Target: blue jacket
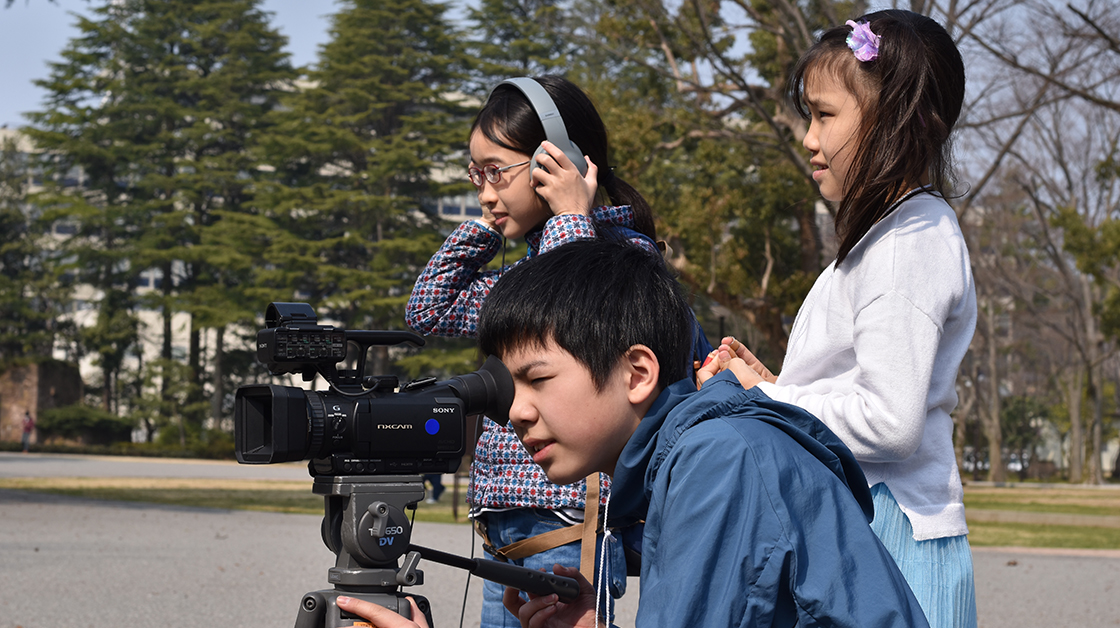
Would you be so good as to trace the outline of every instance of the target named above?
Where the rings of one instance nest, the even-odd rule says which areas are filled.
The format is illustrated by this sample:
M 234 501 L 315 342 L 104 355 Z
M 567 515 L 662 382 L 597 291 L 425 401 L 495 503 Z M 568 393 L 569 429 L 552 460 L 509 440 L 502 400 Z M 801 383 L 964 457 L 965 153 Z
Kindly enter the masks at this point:
M 784 626 L 928 626 L 925 616 L 895 563 L 868 525 L 874 511 L 865 478 L 852 454 L 825 425 L 802 409 L 772 400 L 756 388 L 745 391 L 731 373 L 723 373 L 706 382 L 699 392 L 687 379 L 663 391 L 624 448 L 615 469 L 610 510 L 612 527 L 645 519 L 637 626 L 677 627 Z

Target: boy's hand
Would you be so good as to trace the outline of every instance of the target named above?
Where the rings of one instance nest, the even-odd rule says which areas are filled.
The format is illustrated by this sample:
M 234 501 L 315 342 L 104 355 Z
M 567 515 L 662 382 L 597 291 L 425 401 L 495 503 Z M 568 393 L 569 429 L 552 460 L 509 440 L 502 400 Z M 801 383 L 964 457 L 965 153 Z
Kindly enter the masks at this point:
M 580 585 L 580 596 L 571 603 L 560 602 L 555 594 L 540 596 L 529 594 L 530 600 L 526 602 L 520 596 L 520 591 L 510 587 L 506 588 L 503 597 L 503 604 L 509 611 L 518 617 L 523 628 L 572 628 L 595 627 L 595 592 L 590 582 L 576 569 L 569 568 L 556 564 L 552 571 L 557 575 L 576 579 Z
M 532 169 L 532 184 L 535 190 L 547 203 L 553 215 L 577 214 L 582 215 L 590 215 L 591 207 L 597 191 L 597 167 L 590 159 L 584 156 L 587 163 L 587 175 L 581 175 L 575 165 L 563 151 L 547 140 L 540 145 L 547 151 L 537 156 L 537 161 L 543 168 Z
M 343 596 L 339 596 L 336 600 L 338 607 L 343 610 L 360 616 L 370 621 L 375 626 L 379 628 L 428 628 L 426 619 L 411 596 L 407 598 L 411 606 L 414 621 L 410 621 L 397 613 L 382 606 L 363 600 Z

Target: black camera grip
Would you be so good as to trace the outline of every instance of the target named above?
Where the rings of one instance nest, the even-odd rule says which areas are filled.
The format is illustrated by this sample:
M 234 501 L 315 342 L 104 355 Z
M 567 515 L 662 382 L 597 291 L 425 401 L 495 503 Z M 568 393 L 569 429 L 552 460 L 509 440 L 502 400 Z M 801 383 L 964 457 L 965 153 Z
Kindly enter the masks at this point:
M 471 572 L 479 577 L 537 595 L 547 595 L 555 592 L 561 601 L 570 602 L 577 598 L 580 590 L 578 582 L 573 579 L 498 561 L 482 559 L 475 559 L 478 564 L 477 568 Z
M 409 550 L 419 553 L 423 559 L 463 569 L 484 579 L 537 595 L 545 595 L 556 593 L 561 601 L 570 602 L 578 597 L 580 589 L 579 584 L 576 580 L 511 564 L 485 559 L 470 559 L 428 548 L 409 544 Z

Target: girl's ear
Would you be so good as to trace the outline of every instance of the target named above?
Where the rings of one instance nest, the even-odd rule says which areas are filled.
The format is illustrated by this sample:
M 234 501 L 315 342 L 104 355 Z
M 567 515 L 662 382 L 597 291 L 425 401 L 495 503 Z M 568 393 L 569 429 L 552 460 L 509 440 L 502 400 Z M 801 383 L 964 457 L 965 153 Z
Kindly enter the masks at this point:
M 660 375 L 660 367 L 657 357 L 651 349 L 644 345 L 638 344 L 631 347 L 624 358 L 624 368 L 626 372 L 628 396 L 630 403 L 640 405 L 655 398 L 660 392 L 658 388 L 658 382 Z

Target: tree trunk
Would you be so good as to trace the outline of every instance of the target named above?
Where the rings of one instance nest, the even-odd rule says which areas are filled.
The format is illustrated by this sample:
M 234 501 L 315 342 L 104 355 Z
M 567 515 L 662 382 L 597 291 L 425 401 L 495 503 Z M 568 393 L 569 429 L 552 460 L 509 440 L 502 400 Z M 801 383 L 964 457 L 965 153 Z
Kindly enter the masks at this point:
M 1090 371 L 1090 379 L 1089 386 L 1093 404 L 1090 436 L 1091 440 L 1091 447 L 1090 458 L 1088 462 L 1089 476 L 1086 483 L 1097 485 L 1104 484 L 1102 465 L 1102 437 L 1103 387 L 1099 382 L 1100 366 L 1096 365 Z
M 811 202 L 797 204 L 793 212 L 799 227 L 799 241 L 801 270 L 810 276 L 814 276 L 820 272 L 822 267 L 821 252 L 822 245 L 820 233 L 816 221 L 816 204 Z
M 196 316 L 191 313 L 190 322 L 188 361 L 190 384 L 187 390 L 187 409 L 184 415 L 193 425 L 197 425 L 200 437 L 206 440 L 204 425 L 206 413 L 204 409 L 204 395 L 202 383 L 203 377 L 201 363 L 201 332 L 196 323 Z
M 1120 449 L 1118 449 L 1117 455 L 1114 461 L 1111 473 L 1111 479 L 1116 480 L 1120 480 Z M 1114 387 L 1114 407 L 1120 407 L 1120 387 Z M 1114 359 L 1110 361 L 1111 365 L 1115 368 L 1120 366 L 1120 361 Z M 1120 373 L 1114 372 L 1113 378 L 1117 378 Z
M 211 367 L 212 382 L 211 416 L 216 429 L 221 429 L 224 394 L 222 362 L 224 347 L 224 326 L 215 328 L 215 337 L 214 352 Z
M 960 401 L 952 416 L 954 427 L 953 444 L 958 472 L 964 470 L 964 449 L 967 438 L 967 425 L 974 408 L 977 397 L 975 386 L 966 386 L 962 384 L 976 381 L 973 367 L 969 376 L 958 377 L 958 389 L 964 389 L 964 394 L 960 396 Z M 967 361 L 971 363 L 972 359 Z
M 170 418 L 171 410 L 174 406 L 170 391 L 173 377 L 172 367 L 173 351 L 173 312 L 171 308 L 171 297 L 173 290 L 173 281 L 172 266 L 169 262 L 163 265 L 162 291 L 163 295 L 162 316 L 163 332 L 161 357 L 163 361 L 161 376 L 161 411 L 168 412 Z M 178 422 L 180 442 L 181 447 L 186 448 L 186 440 L 185 427 L 181 413 Z
M 1081 419 L 1081 403 L 1083 391 L 1083 370 L 1081 366 L 1076 366 L 1070 379 L 1067 393 L 1068 397 L 1067 404 L 1069 410 L 1070 430 L 1069 477 L 1069 482 L 1080 482 L 1083 475 L 1083 465 L 1084 443 Z
M 388 374 L 389 368 L 389 354 L 387 346 L 375 346 L 370 348 L 367 359 L 366 374 L 375 376 Z
M 1085 329 L 1085 356 L 1089 390 L 1092 407 L 1092 414 L 1090 431 L 1091 445 L 1090 457 L 1088 463 L 1089 476 L 1086 481 L 1090 484 L 1099 485 L 1104 484 L 1101 460 L 1103 399 L 1103 366 L 1101 362 L 1101 344 L 1103 340 L 1097 326 L 1097 319 L 1091 305 L 1100 301 L 1096 296 L 1091 281 L 1087 275 L 1081 274 L 1079 278 L 1081 285 L 1084 305 L 1082 309 Z
M 988 300 L 984 318 L 987 334 L 988 349 L 987 353 L 988 413 L 985 429 L 985 433 L 988 439 L 989 455 L 989 481 L 1002 482 L 1006 479 L 1005 467 L 1002 458 L 1002 445 L 1000 384 L 994 304 Z
M 103 409 L 107 412 L 112 412 L 112 386 L 113 376 L 112 369 L 106 362 L 102 368 L 103 385 L 102 398 Z
M 136 378 L 133 384 L 134 389 L 133 393 L 136 401 L 142 399 L 144 392 L 144 349 L 142 345 L 137 349 L 137 359 Z M 142 419 L 145 431 L 145 442 L 152 443 L 154 436 L 155 426 L 149 415 L 145 415 Z M 134 402 L 130 402 L 131 407 L 135 407 Z

